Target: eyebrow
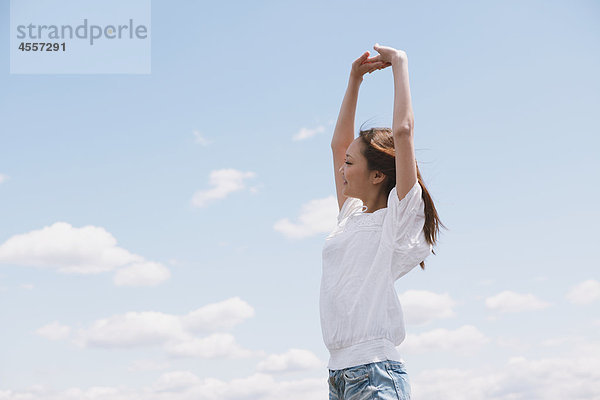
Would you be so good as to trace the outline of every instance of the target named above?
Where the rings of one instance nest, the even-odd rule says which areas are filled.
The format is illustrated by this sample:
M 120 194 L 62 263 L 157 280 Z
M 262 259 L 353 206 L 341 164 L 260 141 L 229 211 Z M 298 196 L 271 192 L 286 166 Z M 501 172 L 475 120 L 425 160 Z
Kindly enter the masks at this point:
M 346 153 L 347 158 L 348 157 L 352 157 L 350 154 Z

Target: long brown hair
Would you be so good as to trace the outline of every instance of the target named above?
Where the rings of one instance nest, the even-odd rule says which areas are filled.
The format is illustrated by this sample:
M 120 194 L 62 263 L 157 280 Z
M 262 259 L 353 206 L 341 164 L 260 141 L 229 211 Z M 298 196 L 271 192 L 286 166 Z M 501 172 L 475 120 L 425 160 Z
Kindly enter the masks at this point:
M 390 128 L 372 128 L 359 131 L 359 136 L 364 144 L 362 152 L 367 161 L 367 166 L 369 170 L 376 170 L 380 171 L 387 176 L 386 194 L 387 196 L 396 184 L 396 173 L 394 143 L 392 131 Z M 436 244 L 440 227 L 448 228 L 441 221 L 436 210 L 433 200 L 426 187 L 421 176 L 417 162 L 416 164 L 417 178 L 422 190 L 422 198 L 424 202 L 425 221 L 423 230 L 427 242 L 431 245 Z M 423 260 L 420 264 L 422 269 L 425 269 L 425 264 Z M 435 251 L 431 251 L 435 256 Z

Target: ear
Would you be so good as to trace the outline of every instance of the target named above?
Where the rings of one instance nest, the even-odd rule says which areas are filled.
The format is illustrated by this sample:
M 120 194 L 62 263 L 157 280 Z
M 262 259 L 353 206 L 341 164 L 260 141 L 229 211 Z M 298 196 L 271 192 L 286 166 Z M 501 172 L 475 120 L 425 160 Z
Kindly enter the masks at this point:
M 378 184 L 384 181 L 387 177 L 384 173 L 378 170 L 374 170 L 376 171 L 373 171 L 372 182 L 374 184 Z

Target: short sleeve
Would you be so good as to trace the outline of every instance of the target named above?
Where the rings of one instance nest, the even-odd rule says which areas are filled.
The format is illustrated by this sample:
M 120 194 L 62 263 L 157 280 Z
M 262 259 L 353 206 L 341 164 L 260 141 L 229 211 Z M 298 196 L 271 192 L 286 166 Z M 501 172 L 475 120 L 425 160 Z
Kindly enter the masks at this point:
M 401 201 L 398 197 L 396 186 L 391 190 L 388 197 L 388 211 L 384 221 L 382 240 L 393 252 L 391 267 L 394 280 L 398 279 L 420 263 L 431 253 L 432 247 L 426 240 L 423 228 L 425 223 L 424 202 L 422 198 L 422 190 L 418 180 Z
M 339 212 L 338 217 L 338 224 L 345 218 L 363 207 L 363 203 L 361 199 L 351 197 L 347 197 Z

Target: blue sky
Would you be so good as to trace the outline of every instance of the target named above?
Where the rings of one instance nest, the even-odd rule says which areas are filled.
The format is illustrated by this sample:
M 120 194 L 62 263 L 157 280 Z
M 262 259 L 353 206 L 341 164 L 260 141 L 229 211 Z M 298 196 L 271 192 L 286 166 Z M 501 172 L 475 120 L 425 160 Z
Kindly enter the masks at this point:
M 322 246 L 337 214 L 329 141 L 345 89 L 351 62 L 376 43 L 403 49 L 408 54 L 417 161 L 444 225 L 435 255 L 395 283 L 406 317 L 408 337 L 398 348 L 406 361 L 415 399 L 600 399 L 600 279 L 594 248 L 598 221 L 599 131 L 596 115 L 600 105 L 600 6 L 595 2 L 375 2 L 219 3 L 152 2 L 152 63 L 149 75 L 10 75 L 7 27 L 0 55 L 0 248 L 0 399 L 326 399 L 328 354 L 321 337 L 318 303 Z M 392 71 L 387 69 L 364 77 L 355 124 L 390 126 L 393 96 Z M 0 10 L 4 27 L 9 25 L 9 1 L 3 1 Z

